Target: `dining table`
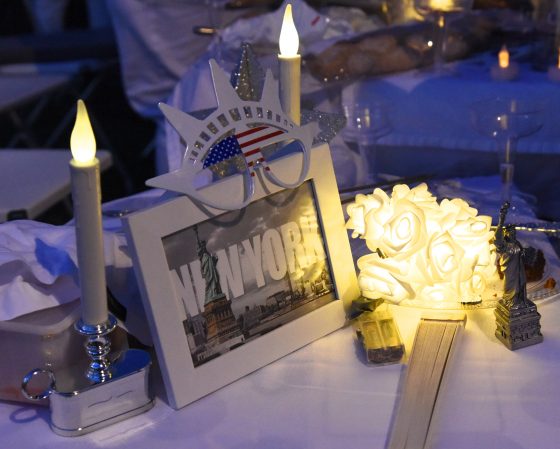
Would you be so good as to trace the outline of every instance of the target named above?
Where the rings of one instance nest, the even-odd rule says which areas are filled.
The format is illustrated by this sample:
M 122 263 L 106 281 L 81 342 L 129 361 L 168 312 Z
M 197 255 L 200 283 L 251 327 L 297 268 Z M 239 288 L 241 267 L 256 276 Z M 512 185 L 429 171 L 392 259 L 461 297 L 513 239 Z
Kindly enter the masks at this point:
M 35 219 L 57 203 L 61 201 L 70 194 L 71 186 L 69 162 L 72 157 L 69 150 L 55 149 L 26 149 L 6 148 L 0 150 L 0 223 L 8 220 L 23 219 Z M 102 171 L 109 169 L 112 165 L 112 156 L 108 151 L 102 150 L 97 153 Z
M 0 400 L 0 430 L 3 446 L 54 448 L 176 448 L 307 448 L 386 447 L 402 392 L 403 382 L 420 318 L 430 316 L 432 309 L 389 305 L 405 346 L 406 354 L 400 364 L 369 365 L 354 328 L 350 324 L 178 410 L 168 404 L 156 356 L 153 352 L 151 387 L 155 395 L 155 406 L 145 413 L 85 435 L 73 438 L 58 436 L 49 429 L 49 408 Z M 547 260 L 542 280 L 531 286 L 530 291 L 541 315 L 542 343 L 514 351 L 508 349 L 495 337 L 496 325 L 492 300 L 465 311 L 467 318 L 465 331 L 454 356 L 446 371 L 430 427 L 431 447 L 445 449 L 500 447 L 554 449 L 559 439 L 560 352 L 560 289 L 542 286 L 545 279 L 560 280 L 560 262 L 551 238 L 540 232 L 525 232 L 522 240 L 542 249 Z M 497 212 L 499 178 L 493 177 L 430 180 L 430 189 L 440 197 L 462 196 L 483 213 Z M 154 191 L 109 202 L 103 206 L 105 232 L 122 233 L 119 215 L 166 200 L 161 191 Z M 516 192 L 517 218 L 525 221 L 531 218 L 530 204 Z M 352 253 L 356 257 L 363 252 L 363 240 L 351 238 Z M 137 296 L 128 306 L 130 312 L 141 307 Z M 109 288 L 123 282 L 109 276 Z M 121 270 L 113 270 L 133 282 L 133 277 Z M 133 323 L 124 322 L 135 335 Z M 136 317 L 136 325 L 142 326 L 142 320 Z

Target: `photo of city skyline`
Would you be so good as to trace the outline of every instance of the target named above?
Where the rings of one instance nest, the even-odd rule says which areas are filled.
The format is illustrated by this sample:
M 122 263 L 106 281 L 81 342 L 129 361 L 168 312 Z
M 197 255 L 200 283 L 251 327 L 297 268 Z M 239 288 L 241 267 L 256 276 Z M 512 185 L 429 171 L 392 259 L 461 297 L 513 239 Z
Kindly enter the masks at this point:
M 162 239 L 171 277 L 184 314 L 183 323 L 193 364 L 199 366 L 335 300 L 334 287 L 316 207 L 312 184 L 308 181 L 295 189 L 282 191 L 254 202 L 241 211 L 228 212 L 168 236 Z

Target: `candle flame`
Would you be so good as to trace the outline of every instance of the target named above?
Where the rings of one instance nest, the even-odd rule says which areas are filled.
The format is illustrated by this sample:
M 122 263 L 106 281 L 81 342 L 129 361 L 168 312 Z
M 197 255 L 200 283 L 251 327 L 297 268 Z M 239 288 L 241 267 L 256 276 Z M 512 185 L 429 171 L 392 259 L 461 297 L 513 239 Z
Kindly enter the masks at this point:
M 450 0 L 433 0 L 430 4 L 431 9 L 435 11 L 451 11 L 453 8 L 453 2 Z
M 509 53 L 506 46 L 504 44 L 501 49 L 498 55 L 498 57 L 499 67 L 503 69 L 508 68 L 509 64 Z
M 289 57 L 296 56 L 299 48 L 299 37 L 293 20 L 291 4 L 288 4 L 285 9 L 283 21 L 279 39 L 280 55 Z
M 75 124 L 71 134 L 70 145 L 73 158 L 77 163 L 86 165 L 90 163 L 94 160 L 96 151 L 96 144 L 95 139 L 85 104 L 80 98 L 77 103 L 77 112 Z
M 558 49 L 558 65 L 557 65 L 560 70 L 560 46 Z

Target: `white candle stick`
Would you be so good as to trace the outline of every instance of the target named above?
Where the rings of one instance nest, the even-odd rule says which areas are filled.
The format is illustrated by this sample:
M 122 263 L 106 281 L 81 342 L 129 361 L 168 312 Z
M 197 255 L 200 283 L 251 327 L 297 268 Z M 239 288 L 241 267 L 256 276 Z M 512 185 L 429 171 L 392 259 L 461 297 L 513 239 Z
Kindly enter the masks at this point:
M 299 37 L 293 20 L 291 4 L 287 4 L 285 12 L 279 40 L 280 54 L 278 55 L 279 63 L 279 75 L 280 99 L 283 110 L 298 126 L 300 122 L 301 80 L 301 56 L 297 54 L 299 45 Z
M 100 189 L 99 160 L 95 157 L 96 149 L 95 139 L 85 105 L 81 99 L 78 103 L 76 121 L 72 132 L 70 144 L 73 158 L 70 162 L 73 201 L 76 226 L 76 237 L 81 296 L 82 320 L 84 324 L 93 326 L 106 322 L 108 318 L 104 256 L 100 200 Z

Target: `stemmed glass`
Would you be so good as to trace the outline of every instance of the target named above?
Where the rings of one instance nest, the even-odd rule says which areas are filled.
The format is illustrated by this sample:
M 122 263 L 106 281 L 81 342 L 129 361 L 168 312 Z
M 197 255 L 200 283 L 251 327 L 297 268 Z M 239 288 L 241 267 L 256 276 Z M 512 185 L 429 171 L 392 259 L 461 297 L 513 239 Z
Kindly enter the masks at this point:
M 448 20 L 450 15 L 460 13 L 470 9 L 474 0 L 414 0 L 414 8 L 422 16 L 431 18 L 435 28 L 434 33 L 433 52 L 434 56 L 433 63 L 433 69 L 436 73 L 440 73 L 444 72 L 444 57 L 446 48 L 446 29 Z
M 215 59 L 219 64 L 223 64 L 223 53 L 224 49 L 223 34 L 223 28 L 225 25 L 225 11 L 227 0 L 205 0 L 208 11 L 210 25 L 213 30 L 215 38 Z
M 470 107 L 472 124 L 478 132 L 495 140 L 497 146 L 499 159 L 499 167 L 501 182 L 501 201 L 511 201 L 511 192 L 513 184 L 515 158 L 518 140 L 533 134 L 542 128 L 544 120 L 544 102 L 537 100 L 522 100 L 506 97 L 499 97 L 477 102 Z
M 345 140 L 356 143 L 362 164 L 358 173 L 359 182 L 367 185 L 372 184 L 378 181 L 377 174 L 378 170 L 377 163 L 376 147 L 379 139 L 391 132 L 393 128 L 389 116 L 389 110 L 386 104 L 379 101 L 368 101 L 370 102 L 358 103 L 344 106 L 344 112 L 347 119 L 347 123 L 346 128 L 343 133 Z

